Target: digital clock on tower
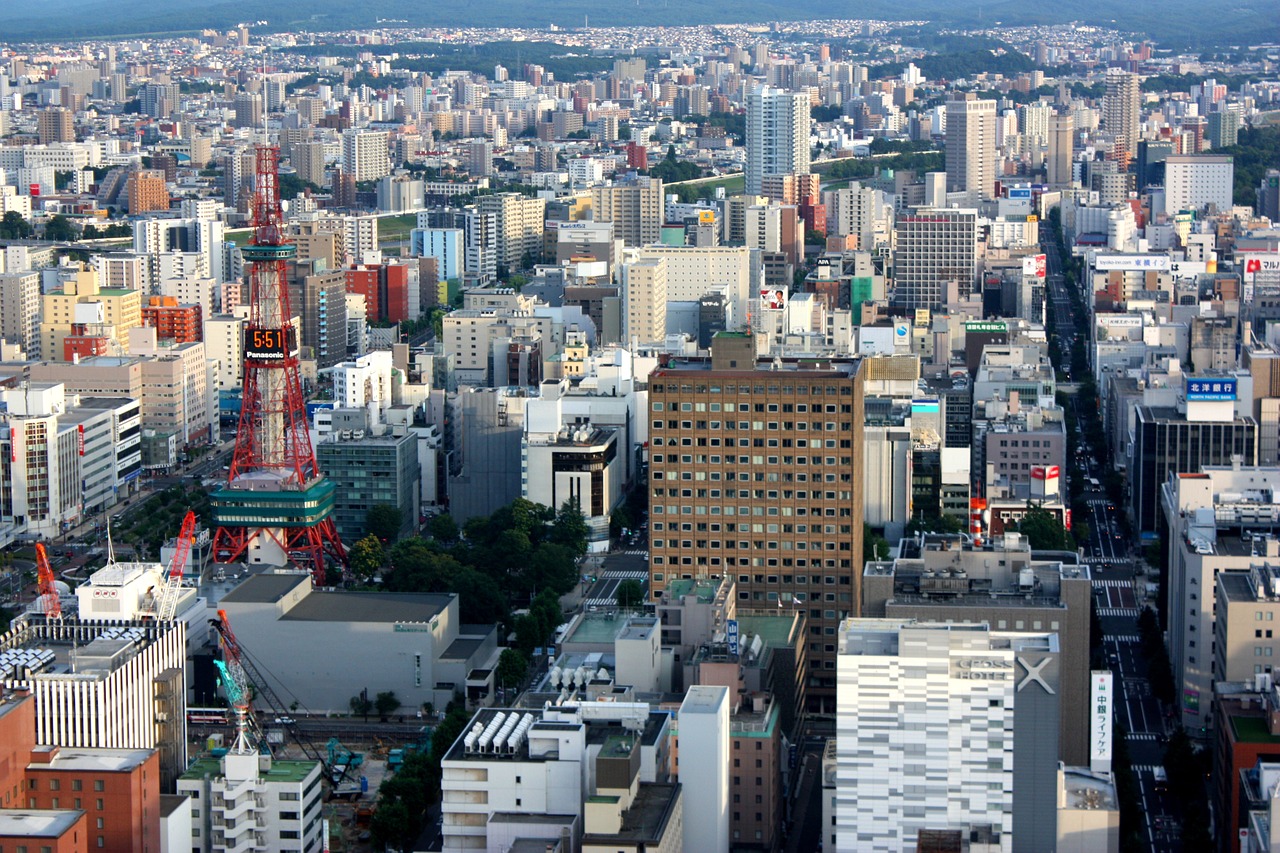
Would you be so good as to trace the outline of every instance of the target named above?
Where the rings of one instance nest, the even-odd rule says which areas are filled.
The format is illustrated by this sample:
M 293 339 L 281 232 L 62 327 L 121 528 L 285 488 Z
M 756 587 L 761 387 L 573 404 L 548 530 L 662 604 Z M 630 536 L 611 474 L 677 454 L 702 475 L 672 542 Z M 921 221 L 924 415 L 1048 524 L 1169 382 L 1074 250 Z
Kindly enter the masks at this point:
M 260 329 L 250 328 L 245 330 L 244 349 L 244 354 L 247 359 L 262 361 L 283 360 L 287 354 L 286 337 L 283 329 Z

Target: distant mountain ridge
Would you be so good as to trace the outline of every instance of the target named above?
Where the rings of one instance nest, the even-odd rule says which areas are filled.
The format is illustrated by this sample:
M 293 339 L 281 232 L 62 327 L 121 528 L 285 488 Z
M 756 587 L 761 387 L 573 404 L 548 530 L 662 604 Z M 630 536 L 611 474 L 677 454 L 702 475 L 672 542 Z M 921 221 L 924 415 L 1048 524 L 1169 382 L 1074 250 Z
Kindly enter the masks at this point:
M 39 0 L 0 4 L 0 41 L 51 40 L 190 32 L 206 28 L 225 29 L 243 21 L 268 20 L 271 29 L 325 31 L 375 27 L 379 19 L 405 20 L 405 26 L 512 27 L 579 27 L 587 17 L 594 26 L 650 26 L 758 22 L 773 20 L 841 19 L 921 20 L 956 26 L 1017 25 L 1079 21 L 1147 34 L 1158 40 L 1205 49 L 1227 46 L 1232 38 L 1246 44 L 1277 40 L 1280 30 L 1274 0 L 1220 0 L 1204 4 L 1195 0 L 1161 0 L 1149 3 L 1099 3 L 1086 0 L 1058 0 L 1052 3 L 1027 3 L 1022 0 L 974 0 L 959 5 L 948 0 L 866 0 L 860 3 L 795 0 L 786 4 L 761 0 L 706 0 L 696 3 L 667 0 L 551 0 L 545 3 L 525 2 L 478 4 L 465 0 L 438 0 L 430 5 L 400 0 L 370 0 L 356 4 L 326 0 L 250 0 L 234 3 L 223 0 L 185 0 L 163 5 L 146 0 Z

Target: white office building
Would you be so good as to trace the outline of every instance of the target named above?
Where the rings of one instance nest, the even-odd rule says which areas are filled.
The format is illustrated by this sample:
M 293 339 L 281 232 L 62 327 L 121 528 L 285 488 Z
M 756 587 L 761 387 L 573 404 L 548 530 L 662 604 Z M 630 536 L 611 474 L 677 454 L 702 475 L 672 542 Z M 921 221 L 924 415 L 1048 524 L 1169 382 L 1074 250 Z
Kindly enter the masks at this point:
M 220 757 L 204 756 L 193 764 L 177 781 L 177 794 L 190 796 L 192 803 L 192 825 L 190 848 L 201 853 L 228 850 L 318 851 L 328 846 L 322 835 L 324 824 L 321 813 L 323 797 L 322 766 L 319 762 L 298 760 L 275 760 L 269 755 L 233 752 Z
M 747 99 L 745 191 L 747 195 L 760 195 L 763 177 L 771 175 L 804 174 L 809 173 L 810 159 L 810 135 L 811 121 L 809 92 L 789 92 L 765 86 L 752 90 Z
M 685 808 L 690 817 L 684 824 L 684 850 L 711 853 L 728 853 L 730 841 L 730 768 L 731 764 L 730 715 L 730 699 L 726 687 L 715 685 L 693 686 L 687 691 L 679 712 L 679 777 L 685 791 Z
M 992 632 L 985 624 L 946 624 L 884 619 L 848 619 L 840 626 L 837 671 L 837 745 L 834 811 L 836 851 L 914 853 L 924 829 L 969 840 L 970 849 L 1001 852 L 1052 850 L 1056 841 L 1057 767 L 1059 715 L 1057 634 Z
M 1228 211 L 1232 208 L 1234 171 L 1233 158 L 1227 155 L 1202 155 L 1171 155 L 1165 159 L 1165 213 L 1171 216 L 1185 210 L 1199 211 L 1211 204 L 1219 212 Z
M 375 180 L 389 174 L 391 170 L 388 149 L 388 134 L 384 132 L 357 130 L 352 129 L 344 132 L 342 139 L 342 166 L 344 173 L 354 178 L 357 182 Z

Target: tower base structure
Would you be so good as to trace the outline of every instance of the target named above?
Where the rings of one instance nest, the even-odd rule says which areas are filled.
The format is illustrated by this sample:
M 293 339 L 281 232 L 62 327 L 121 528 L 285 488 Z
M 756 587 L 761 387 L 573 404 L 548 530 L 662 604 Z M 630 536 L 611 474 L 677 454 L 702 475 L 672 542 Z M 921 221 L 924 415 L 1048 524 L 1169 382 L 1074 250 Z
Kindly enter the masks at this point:
M 336 492 L 334 484 L 321 476 L 301 489 L 281 488 L 281 484 L 264 472 L 255 472 L 241 477 L 211 493 L 217 531 L 213 545 L 213 560 L 222 563 L 242 561 L 252 565 L 295 566 L 310 572 L 316 585 L 324 585 L 326 565 L 330 561 L 339 566 L 345 563 L 345 554 L 331 516 Z

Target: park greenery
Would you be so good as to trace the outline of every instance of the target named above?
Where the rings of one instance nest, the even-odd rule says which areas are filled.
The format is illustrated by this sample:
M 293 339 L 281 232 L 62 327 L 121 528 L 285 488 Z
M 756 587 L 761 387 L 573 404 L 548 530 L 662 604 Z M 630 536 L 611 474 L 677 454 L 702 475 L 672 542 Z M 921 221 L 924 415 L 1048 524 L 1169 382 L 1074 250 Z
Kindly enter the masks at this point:
M 1229 155 L 1233 158 L 1234 175 L 1233 198 L 1236 205 L 1254 206 L 1257 200 L 1257 189 L 1267 169 L 1280 167 L 1280 126 L 1241 128 L 1236 145 L 1218 149 L 1213 153 Z
M 122 515 L 118 514 L 113 518 L 112 527 L 113 541 L 116 547 L 124 545 L 133 547 L 138 555 L 154 560 L 159 558 L 161 545 L 178 535 L 185 513 L 189 510 L 194 511 L 201 526 L 208 527 L 212 520 L 212 507 L 208 489 L 175 485 L 157 493 L 147 500 L 139 510 Z
M 558 511 L 520 498 L 487 517 L 472 518 L 461 532 L 449 516 L 438 516 L 429 523 L 429 537 L 416 536 L 398 541 L 387 549 L 384 587 L 394 591 L 459 593 L 462 621 L 470 623 L 509 624 L 517 634 L 517 646 L 528 652 L 542 645 L 551 631 L 560 623 L 559 597 L 574 588 L 579 578 L 577 562 L 586 552 L 588 530 L 581 510 L 575 501 L 566 502 Z M 528 606 L 530 612 L 512 617 L 514 608 Z
M 846 180 L 862 180 L 874 177 L 882 171 L 914 170 L 919 173 L 944 170 L 944 159 L 942 151 L 918 151 L 874 159 L 862 158 L 845 158 L 814 165 L 816 170 L 819 166 L 828 181 Z

